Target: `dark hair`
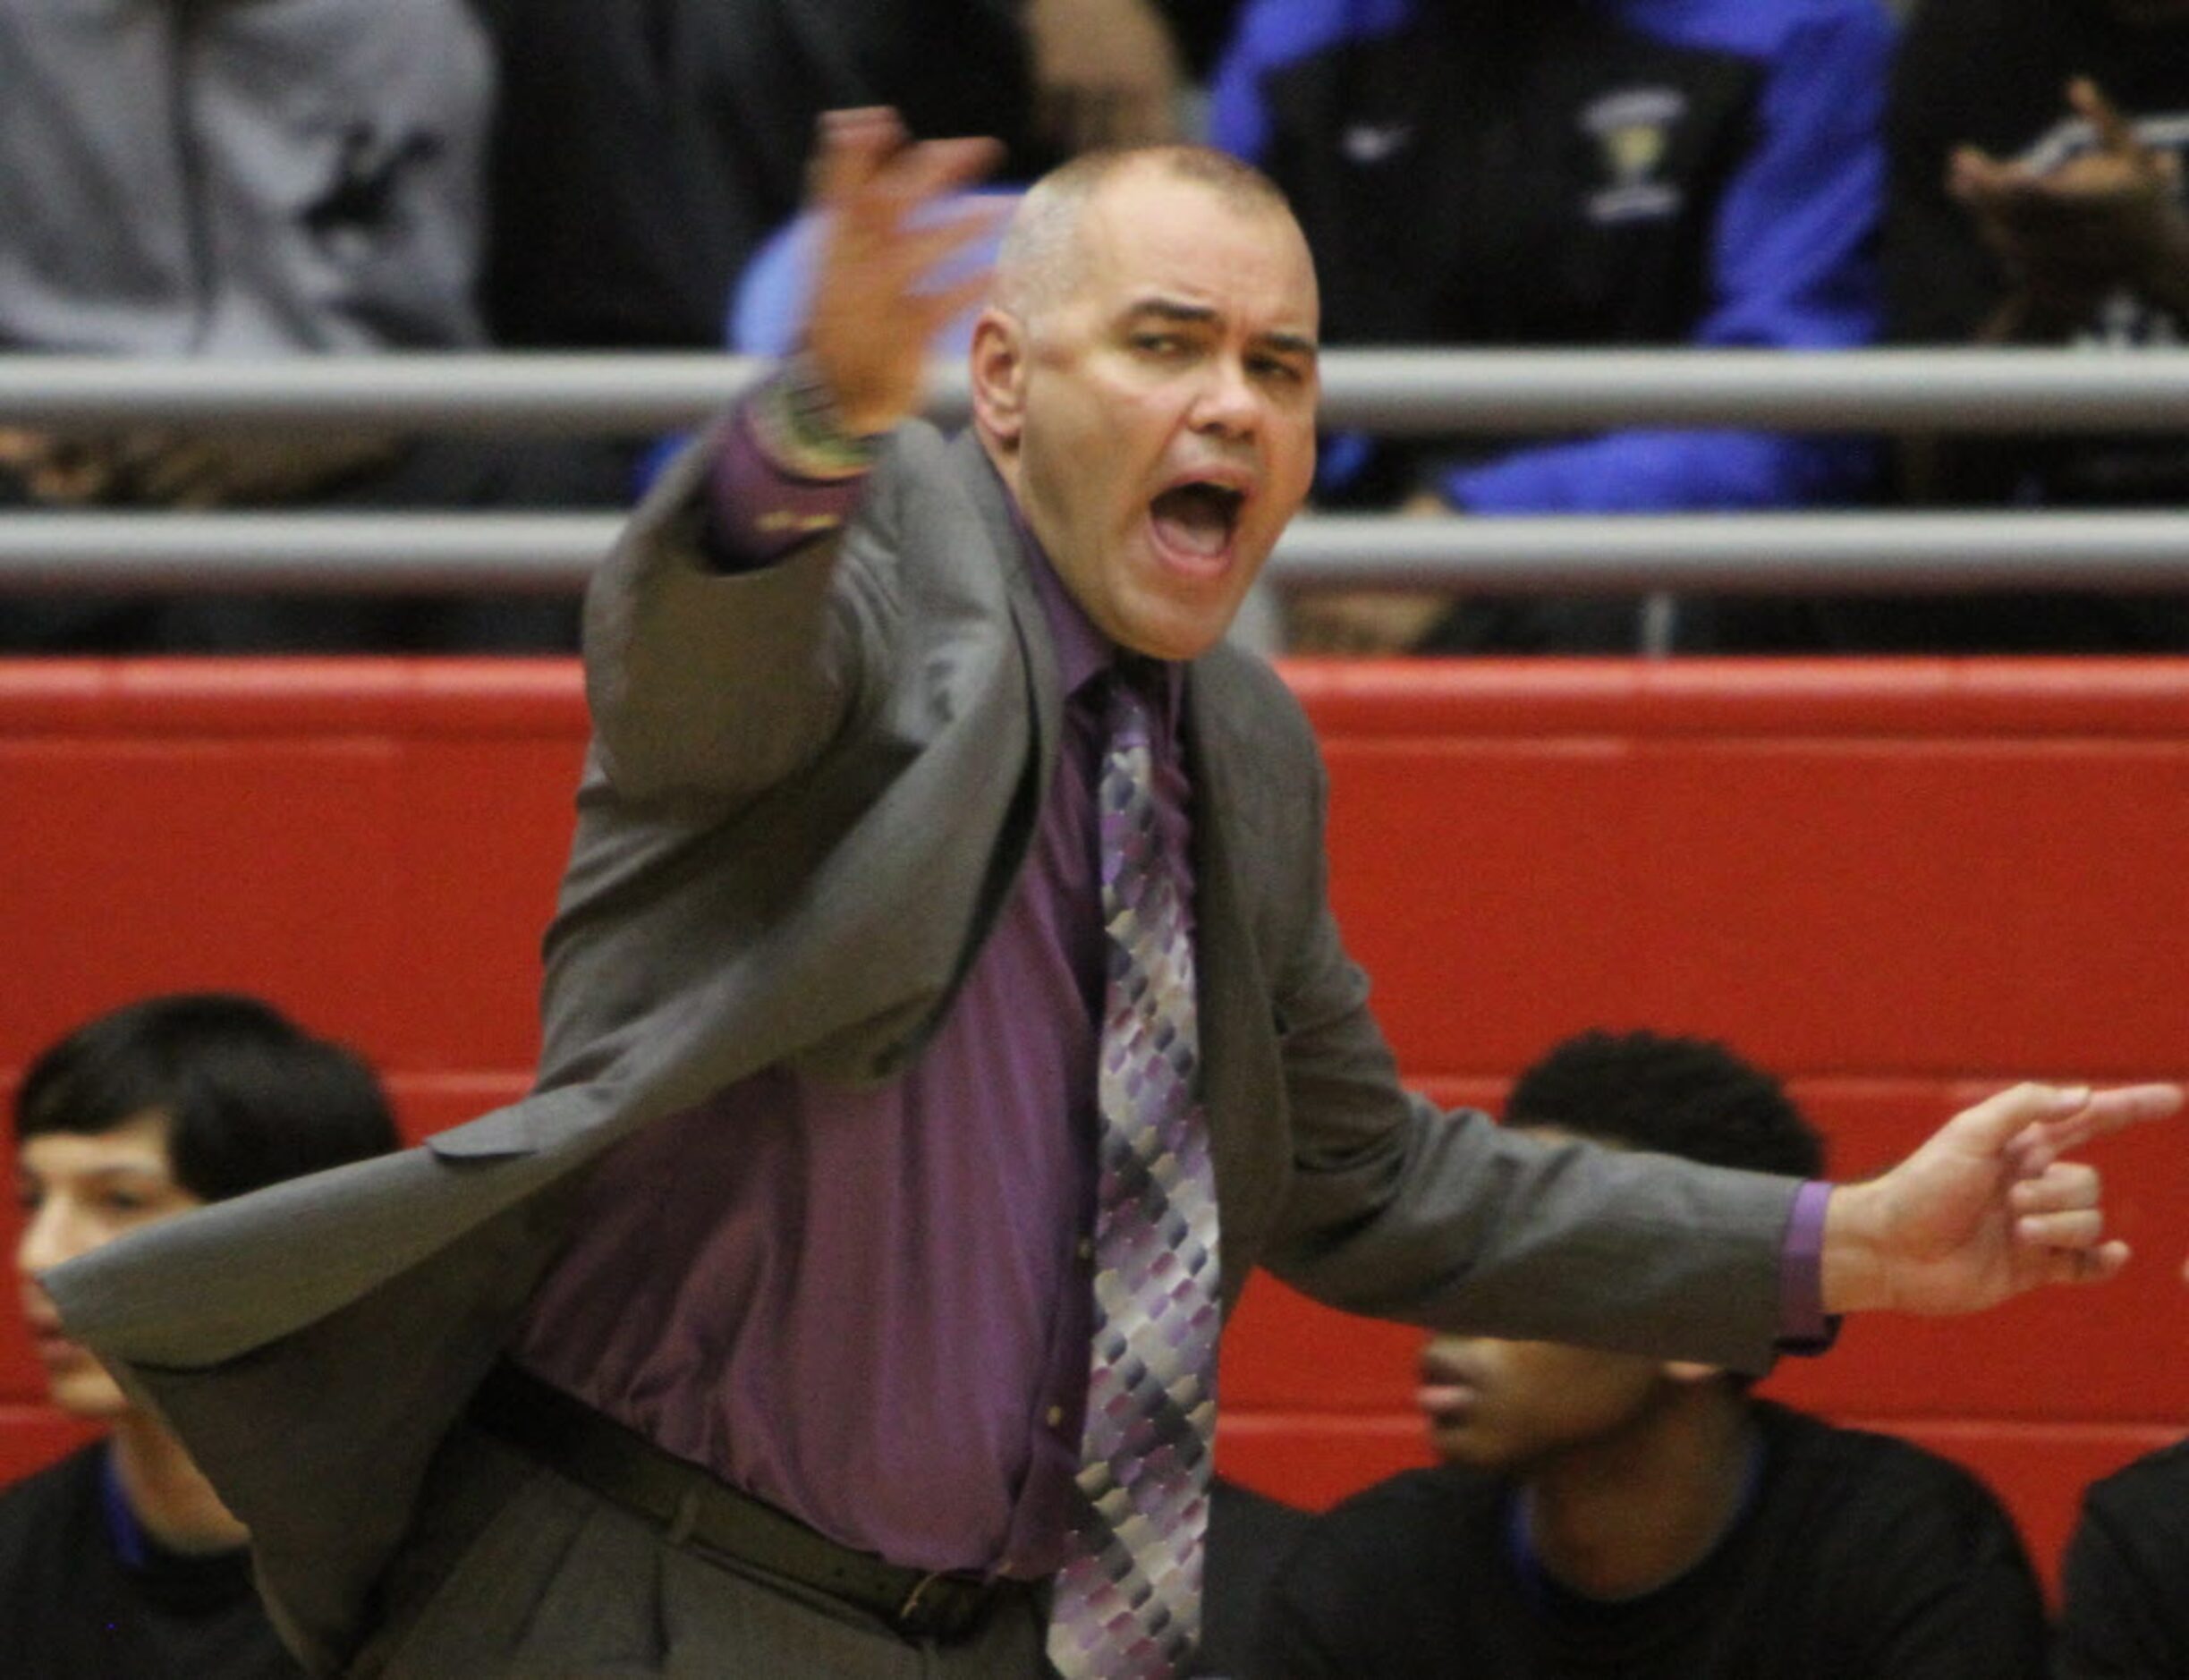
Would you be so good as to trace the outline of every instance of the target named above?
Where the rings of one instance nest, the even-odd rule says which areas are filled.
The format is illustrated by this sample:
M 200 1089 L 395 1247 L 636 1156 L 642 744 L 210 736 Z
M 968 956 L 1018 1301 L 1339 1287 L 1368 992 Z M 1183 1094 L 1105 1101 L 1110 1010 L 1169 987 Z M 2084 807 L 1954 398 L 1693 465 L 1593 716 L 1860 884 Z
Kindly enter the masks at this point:
M 1599 1028 L 1564 1039 L 1522 1073 L 1508 1096 L 1505 1116 L 1508 1124 L 1551 1126 L 1595 1140 L 1715 1165 L 1803 1178 L 1821 1177 L 1825 1164 L 1824 1143 L 1773 1077 L 1714 1041 L 1638 1031 L 1616 1034 Z
M 396 1148 L 400 1141 L 379 1082 L 368 1065 L 347 1048 L 311 1036 L 269 1005 L 253 997 L 221 992 L 157 996 L 121 1007 L 76 1028 L 33 1061 L 17 1094 L 15 1129 L 19 1141 L 53 1132 L 95 1136 L 149 1112 L 167 1119 L 168 1153 L 178 1184 L 208 1202 Z

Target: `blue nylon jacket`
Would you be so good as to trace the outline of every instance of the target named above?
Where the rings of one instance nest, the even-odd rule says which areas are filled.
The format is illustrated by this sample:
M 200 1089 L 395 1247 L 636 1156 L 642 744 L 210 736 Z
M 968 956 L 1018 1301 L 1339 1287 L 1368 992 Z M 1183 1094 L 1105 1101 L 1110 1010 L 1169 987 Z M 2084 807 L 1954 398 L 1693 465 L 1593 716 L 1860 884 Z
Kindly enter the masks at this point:
M 1328 342 L 1458 346 L 1659 345 L 1828 349 L 1874 342 L 1881 316 L 1875 250 L 1886 177 L 1880 126 L 1894 26 L 1874 0 L 1251 0 L 1211 81 L 1210 139 L 1267 169 L 1293 198 L 1321 270 Z M 1411 483 L 1433 482 L 1455 506 L 1483 513 L 1663 511 L 1793 505 L 1847 499 L 1868 484 L 1874 451 L 1858 441 L 1739 431 L 1630 430 L 1576 440 L 1456 440 L 1413 462 Z M 1339 437 L 1326 445 L 1325 494 L 1361 493 L 1375 453 L 1363 438 Z

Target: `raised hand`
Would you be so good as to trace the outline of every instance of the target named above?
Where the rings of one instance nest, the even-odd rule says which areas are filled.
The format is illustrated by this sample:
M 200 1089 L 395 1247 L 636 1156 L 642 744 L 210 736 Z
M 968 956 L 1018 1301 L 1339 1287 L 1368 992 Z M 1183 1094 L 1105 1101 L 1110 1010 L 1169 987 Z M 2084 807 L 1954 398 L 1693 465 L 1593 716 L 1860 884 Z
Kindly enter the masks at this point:
M 1947 190 L 1968 208 L 2012 275 L 2041 309 L 2061 318 L 2080 318 L 2114 287 L 2129 287 L 2168 307 L 2180 307 L 2189 291 L 2189 219 L 2182 201 L 2179 162 L 2174 154 L 2147 146 L 2138 139 L 2131 123 L 2089 79 L 2077 79 L 2067 86 L 2068 104 L 2091 124 L 2098 144 L 2047 171 L 1995 158 L 1974 147 L 1958 148 L 1949 161 Z
M 991 227 L 1003 209 L 991 203 L 949 206 L 944 201 L 994 167 L 1001 148 L 989 139 L 912 141 L 894 111 L 878 106 L 824 114 L 810 193 L 822 225 L 805 352 L 835 399 L 840 420 L 853 434 L 869 435 L 887 430 L 918 408 L 931 335 L 983 294 L 986 274 L 939 279 L 938 271 Z

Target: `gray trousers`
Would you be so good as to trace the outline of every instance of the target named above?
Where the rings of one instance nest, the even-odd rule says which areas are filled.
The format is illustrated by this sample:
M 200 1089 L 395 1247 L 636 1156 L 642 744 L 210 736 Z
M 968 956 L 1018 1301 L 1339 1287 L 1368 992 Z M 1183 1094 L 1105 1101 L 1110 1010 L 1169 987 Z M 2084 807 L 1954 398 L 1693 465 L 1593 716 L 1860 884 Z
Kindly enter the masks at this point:
M 1005 1597 L 981 1628 L 957 1642 L 909 1640 L 857 1608 L 738 1560 L 666 1541 L 660 1529 L 491 1437 L 461 1425 L 439 1455 L 411 1540 L 389 1571 L 382 1621 L 349 1670 L 354 1680 L 532 1680 L 653 1676 L 686 1680 L 1034 1680 L 1046 1674 L 1044 1596 L 1034 1591 Z

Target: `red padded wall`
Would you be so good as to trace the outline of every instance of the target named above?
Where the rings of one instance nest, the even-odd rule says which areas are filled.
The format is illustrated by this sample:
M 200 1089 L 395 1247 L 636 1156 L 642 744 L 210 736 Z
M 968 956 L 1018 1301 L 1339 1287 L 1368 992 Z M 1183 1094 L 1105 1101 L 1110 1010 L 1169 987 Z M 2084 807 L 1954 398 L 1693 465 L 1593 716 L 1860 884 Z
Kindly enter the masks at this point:
M 2189 1073 L 2176 989 L 2189 893 L 2189 662 L 1902 661 L 1305 664 L 1290 668 L 1331 762 L 1333 895 L 1408 1074 L 1445 1099 L 1495 1107 L 1512 1073 L 1556 1037 L 1591 1023 L 1720 1035 L 1785 1075 L 1828 1133 L 1843 1175 L 1887 1162 L 1969 1098 L 2023 1073 L 2119 1080 Z M 521 1090 L 533 1049 L 537 946 L 562 859 L 585 722 L 575 668 L 557 661 L 0 664 L 0 1084 L 66 1025 L 143 991 L 189 985 L 254 988 L 377 1058 L 415 1136 Z M 2048 1570 L 2086 1481 L 2178 1432 L 2189 1413 L 2188 1307 L 2174 1268 L 2189 1240 L 2188 1157 L 2176 1131 L 2157 1129 L 2103 1149 L 2118 1224 L 2142 1251 L 2131 1275 L 2099 1292 L 2058 1293 L 1969 1321 L 1857 1321 L 1830 1356 L 1785 1367 L 1769 1389 L 1801 1404 L 1903 1432 L 1971 1464 L 2008 1496 Z M 1224 1462 L 1243 1481 L 1319 1506 L 1423 1453 L 1408 1403 L 1417 1334 L 1328 1313 L 1261 1279 L 1232 1329 L 1225 1373 Z M 79 1438 L 48 1413 L 13 1314 L 0 1323 L 0 1479 Z

